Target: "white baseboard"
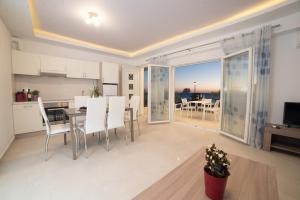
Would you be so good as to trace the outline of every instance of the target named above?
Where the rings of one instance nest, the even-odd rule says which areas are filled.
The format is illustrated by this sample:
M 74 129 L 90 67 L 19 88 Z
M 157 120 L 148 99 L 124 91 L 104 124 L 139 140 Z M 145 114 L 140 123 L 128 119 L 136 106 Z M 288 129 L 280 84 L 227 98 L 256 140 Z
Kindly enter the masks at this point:
M 11 138 L 8 143 L 5 147 L 0 153 L 0 159 L 1 159 L 8 149 L 14 140 L 15 138 L 15 136 L 11 137 Z

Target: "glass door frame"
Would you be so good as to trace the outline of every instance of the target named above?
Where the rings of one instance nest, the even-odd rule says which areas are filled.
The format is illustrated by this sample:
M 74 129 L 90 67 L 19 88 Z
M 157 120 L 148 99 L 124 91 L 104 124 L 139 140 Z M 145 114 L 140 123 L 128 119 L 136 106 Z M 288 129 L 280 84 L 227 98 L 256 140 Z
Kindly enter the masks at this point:
M 220 106 L 219 125 L 220 133 L 222 134 L 229 137 L 241 142 L 245 143 L 249 143 L 250 117 L 251 113 L 250 113 L 252 105 L 252 83 L 253 63 L 253 49 L 251 48 L 248 48 L 241 50 L 227 55 L 222 57 L 221 60 L 221 85 Z M 221 127 L 222 127 L 223 106 L 224 94 L 224 66 L 224 59 L 228 58 L 229 57 L 235 56 L 242 53 L 246 53 L 244 52 L 248 52 L 249 57 L 248 58 L 248 64 L 249 62 L 248 69 L 248 81 L 247 98 L 246 111 L 245 126 L 244 135 L 244 139 L 242 139 L 236 136 L 230 134 L 226 132 L 222 131 Z
M 168 123 L 172 121 L 173 110 L 171 105 L 174 101 L 173 99 L 172 101 L 172 96 L 175 96 L 171 94 L 174 90 L 172 86 L 173 82 L 172 82 L 174 74 L 171 66 L 155 64 L 149 64 L 148 67 L 148 99 L 147 103 L 148 107 L 148 123 L 151 124 L 164 123 Z M 168 68 L 169 72 L 169 91 L 168 95 L 169 101 L 169 106 L 168 110 L 169 110 L 168 116 L 168 120 L 158 121 L 151 121 L 151 83 L 151 68 L 152 66 L 163 67 Z

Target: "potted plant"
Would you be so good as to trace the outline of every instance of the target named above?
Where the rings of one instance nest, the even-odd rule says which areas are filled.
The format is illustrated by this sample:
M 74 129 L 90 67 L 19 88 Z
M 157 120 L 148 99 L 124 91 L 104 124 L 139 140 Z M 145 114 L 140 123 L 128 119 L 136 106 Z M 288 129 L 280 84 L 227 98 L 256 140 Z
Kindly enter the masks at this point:
M 39 96 L 39 91 L 38 90 L 34 90 L 33 92 L 32 90 L 32 101 L 37 101 Z
M 207 162 L 204 168 L 205 193 L 210 199 L 215 200 L 219 200 L 223 199 L 224 194 L 228 176 L 230 175 L 229 169 L 230 165 L 230 161 L 227 158 L 227 154 L 223 151 L 219 149 L 213 144 L 206 149 L 206 154 L 205 158 Z
M 101 96 L 100 88 L 98 84 L 95 84 L 92 89 L 91 91 L 91 95 L 89 96 L 93 97 L 97 97 Z

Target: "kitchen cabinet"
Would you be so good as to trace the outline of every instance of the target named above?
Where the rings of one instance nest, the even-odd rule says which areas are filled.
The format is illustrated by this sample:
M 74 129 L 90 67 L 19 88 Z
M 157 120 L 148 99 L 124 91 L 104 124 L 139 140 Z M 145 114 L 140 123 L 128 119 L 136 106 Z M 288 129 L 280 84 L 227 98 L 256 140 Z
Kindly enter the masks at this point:
M 57 74 L 66 74 L 67 59 L 66 58 L 58 57 L 51 56 L 41 55 L 41 71 L 42 73 Z
M 30 53 L 14 50 L 12 50 L 12 60 L 13 74 L 32 75 L 38 76 L 40 75 L 41 65 L 40 56 L 36 54 Z
M 19 134 L 44 130 L 42 116 L 41 116 L 38 103 L 25 103 L 23 104 L 19 104 L 13 105 L 13 109 L 14 127 L 15 134 Z
M 102 72 L 102 83 L 109 83 L 118 84 L 119 82 L 119 64 L 115 63 L 107 62 L 102 62 L 102 68 L 101 66 Z
M 90 79 L 100 79 L 100 67 L 98 62 L 86 62 L 85 60 L 86 65 L 85 66 L 87 67 L 84 67 L 85 78 Z
M 100 70 L 99 63 L 95 62 L 78 60 L 70 59 L 68 59 L 67 64 L 67 77 L 70 78 L 76 78 L 95 79 L 99 79 L 100 77 Z

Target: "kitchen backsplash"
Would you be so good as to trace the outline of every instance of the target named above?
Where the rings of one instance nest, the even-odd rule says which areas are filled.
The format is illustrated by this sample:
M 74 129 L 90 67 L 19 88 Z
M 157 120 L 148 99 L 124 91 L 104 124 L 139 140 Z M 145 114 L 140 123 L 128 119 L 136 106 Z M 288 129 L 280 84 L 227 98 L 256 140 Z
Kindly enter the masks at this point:
M 40 90 L 40 96 L 45 100 L 56 100 L 73 99 L 77 95 L 82 95 L 82 91 L 84 91 L 84 95 L 90 95 L 90 91 L 93 86 L 93 84 L 97 82 L 95 80 L 81 79 L 73 79 L 61 77 L 45 77 L 47 76 L 37 77 L 29 76 L 15 75 L 15 91 L 20 91 L 28 88 L 32 90 Z

